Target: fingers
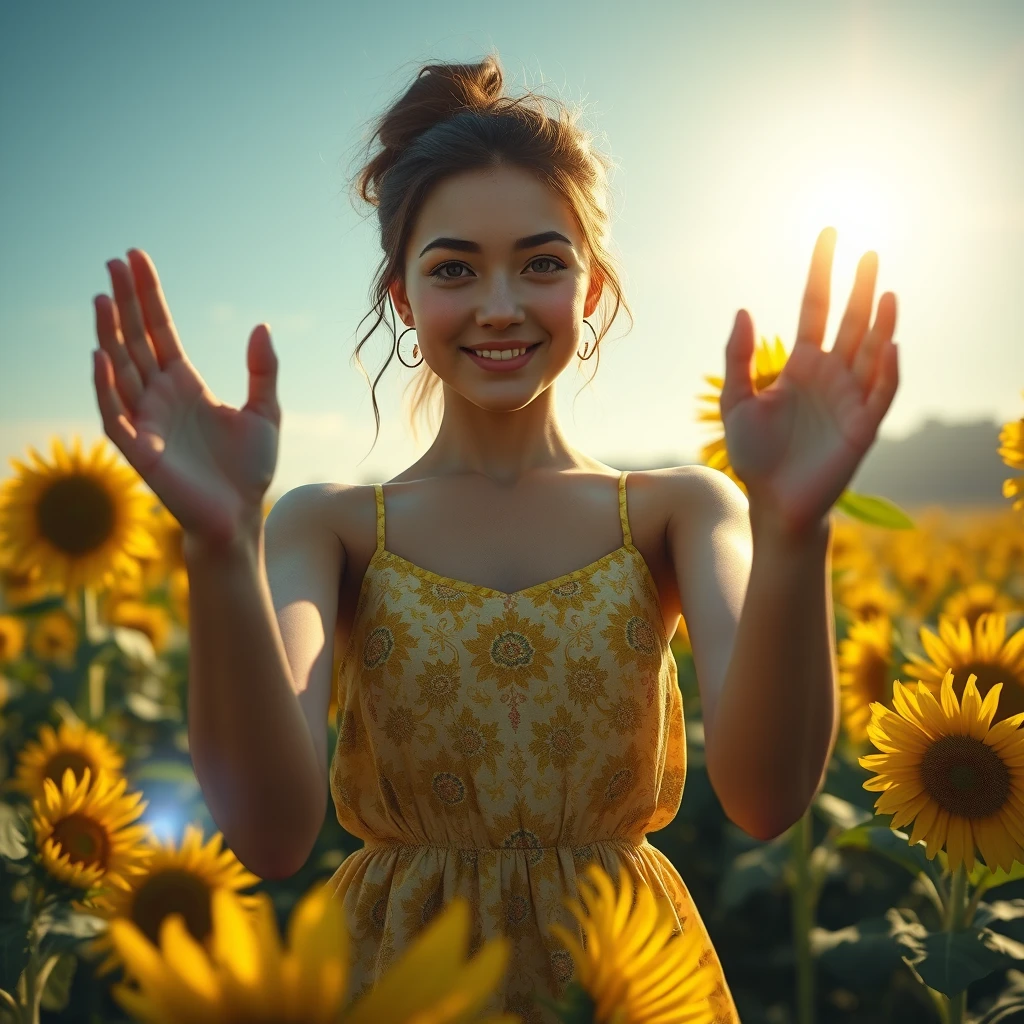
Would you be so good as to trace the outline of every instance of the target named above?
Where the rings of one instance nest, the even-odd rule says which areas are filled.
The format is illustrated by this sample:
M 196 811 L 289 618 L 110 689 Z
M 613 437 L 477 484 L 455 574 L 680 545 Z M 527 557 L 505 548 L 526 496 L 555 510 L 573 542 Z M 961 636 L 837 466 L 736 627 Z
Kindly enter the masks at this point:
M 107 357 L 120 396 L 128 412 L 135 412 L 145 389 L 140 373 L 126 347 L 119 331 L 117 308 L 108 295 L 99 295 L 94 298 L 96 332 L 100 347 Z
M 891 342 L 891 335 L 881 341 L 881 350 L 877 375 L 865 402 L 865 406 L 870 420 L 875 423 L 879 423 L 891 404 L 899 383 L 898 360 L 897 346 Z M 895 311 L 895 297 L 893 297 L 892 306 Z
M 723 418 L 738 403 L 753 395 L 752 365 L 754 353 L 754 329 L 752 319 L 746 310 L 740 309 L 737 314 L 732 333 L 726 347 L 726 371 L 719 402 L 720 412 Z
M 878 257 L 874 251 L 869 251 L 864 254 L 859 262 L 851 295 L 832 350 L 840 356 L 846 366 L 851 366 L 861 342 L 868 330 L 872 308 L 874 304 L 874 291 L 877 279 Z
M 123 340 L 140 376 L 143 386 L 160 370 L 153 348 L 147 336 L 140 305 L 136 293 L 136 287 L 131 268 L 118 259 L 108 262 L 117 306 L 118 323 Z
M 819 235 L 814 248 L 797 331 L 795 346 L 811 344 L 820 349 L 823 341 L 829 307 L 831 275 L 836 233 L 834 228 L 826 227 Z
M 876 384 L 876 376 L 885 370 L 885 361 L 889 354 L 896 318 L 896 299 L 893 293 L 887 292 L 880 299 L 874 327 L 863 336 L 854 356 L 851 370 L 860 385 L 862 394 L 868 396 Z
M 249 374 L 248 400 L 243 408 L 258 413 L 276 426 L 280 426 L 280 410 L 276 393 L 276 386 L 278 370 L 278 359 L 273 350 L 270 338 L 269 325 L 260 323 L 251 333 L 247 353 L 247 363 Z
M 114 374 L 110 358 L 106 350 L 94 350 L 93 358 L 94 372 L 94 383 L 104 429 L 107 435 L 125 455 L 131 465 L 139 471 L 140 467 L 140 447 L 137 432 L 114 384 Z
M 153 262 L 145 251 L 134 249 L 128 252 L 129 263 L 135 283 L 135 290 L 140 300 L 145 329 L 152 341 L 160 368 L 166 369 L 171 362 L 185 356 L 169 311 Z

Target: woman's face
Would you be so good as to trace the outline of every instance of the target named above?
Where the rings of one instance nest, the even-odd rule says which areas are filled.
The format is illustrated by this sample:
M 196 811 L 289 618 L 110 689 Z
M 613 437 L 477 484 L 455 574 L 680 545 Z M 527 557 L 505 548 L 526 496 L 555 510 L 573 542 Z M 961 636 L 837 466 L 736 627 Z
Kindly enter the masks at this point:
M 525 406 L 552 383 L 574 358 L 583 340 L 594 340 L 582 320 L 593 312 L 600 297 L 601 281 L 590 277 L 579 228 L 565 203 L 532 175 L 520 168 L 504 167 L 462 173 L 441 181 L 424 202 L 405 252 L 405 283 L 396 282 L 389 288 L 395 307 L 406 326 L 416 326 L 401 342 L 402 358 L 411 362 L 413 336 L 427 365 L 450 387 L 481 408 L 510 411 Z M 470 349 L 493 351 L 513 347 L 531 349 L 524 359 L 496 362 L 471 354 Z

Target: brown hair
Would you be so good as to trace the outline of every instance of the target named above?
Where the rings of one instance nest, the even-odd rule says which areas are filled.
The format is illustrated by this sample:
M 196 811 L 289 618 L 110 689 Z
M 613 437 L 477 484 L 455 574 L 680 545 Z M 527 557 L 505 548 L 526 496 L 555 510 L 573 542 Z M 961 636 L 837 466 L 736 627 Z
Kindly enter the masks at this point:
M 439 63 L 423 66 L 404 95 L 373 122 L 367 150 L 379 139 L 380 150 L 363 166 L 355 180 L 358 196 L 376 208 L 383 256 L 371 288 L 372 306 L 360 324 L 376 312 L 376 321 L 358 343 L 353 357 L 369 382 L 359 357 L 360 350 L 384 319 L 390 282 L 405 279 L 404 253 L 416 216 L 431 189 L 441 180 L 456 173 L 506 164 L 532 172 L 568 204 L 579 224 L 590 265 L 602 273 L 605 283 L 600 305 L 602 313 L 614 302 L 611 314 L 596 331 L 596 349 L 622 306 L 633 319 L 608 249 L 607 172 L 612 163 L 592 147 L 591 137 L 577 126 L 579 112 L 531 91 L 515 99 L 502 95 L 503 74 L 497 55 L 490 54 L 476 64 Z M 434 412 L 443 409 L 443 391 L 440 379 L 425 364 L 409 385 L 414 390 L 408 419 L 416 437 L 416 419 L 425 406 L 432 430 Z M 370 388 L 378 438 L 381 423 L 374 389 L 397 350 L 394 308 L 389 323 L 393 340 L 392 350 Z M 549 101 L 555 108 L 552 116 L 544 108 Z

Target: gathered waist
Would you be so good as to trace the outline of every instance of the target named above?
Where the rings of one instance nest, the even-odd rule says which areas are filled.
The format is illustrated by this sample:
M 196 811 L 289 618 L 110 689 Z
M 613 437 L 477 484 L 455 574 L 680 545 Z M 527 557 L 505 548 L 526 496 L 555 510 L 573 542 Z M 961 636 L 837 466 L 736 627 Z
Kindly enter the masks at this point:
M 527 855 L 545 850 L 563 850 L 584 851 L 595 845 L 607 845 L 637 848 L 649 845 L 645 834 L 639 840 L 624 838 L 611 838 L 595 839 L 584 842 L 557 844 L 549 846 L 490 846 L 480 847 L 445 845 L 410 842 L 403 840 L 373 837 L 364 839 L 364 849 L 408 848 L 417 849 L 435 849 L 454 852 L 465 851 L 480 853 L 518 853 Z

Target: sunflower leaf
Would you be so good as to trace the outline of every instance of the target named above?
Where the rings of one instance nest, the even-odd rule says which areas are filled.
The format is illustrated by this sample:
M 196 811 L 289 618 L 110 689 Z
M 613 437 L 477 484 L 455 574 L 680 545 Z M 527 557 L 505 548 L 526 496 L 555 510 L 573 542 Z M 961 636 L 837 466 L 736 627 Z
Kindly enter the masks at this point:
M 727 869 L 720 883 L 718 897 L 726 909 L 735 909 L 755 892 L 780 886 L 784 880 L 786 867 L 792 854 L 788 832 L 767 843 L 762 844 L 735 857 Z
M 921 943 L 921 951 L 911 960 L 905 961 L 914 968 L 926 985 L 948 996 L 952 996 L 966 990 L 968 986 L 1015 962 L 1024 960 L 1024 944 L 989 929 L 970 928 L 950 933 L 943 932 L 930 934 Z
M 833 794 L 822 791 L 814 798 L 813 805 L 815 811 L 827 824 L 844 830 L 848 830 L 865 824 L 873 818 L 872 814 Z
M 861 920 L 854 925 L 835 931 L 815 927 L 810 934 L 811 951 L 825 969 L 841 982 L 854 990 L 865 991 L 886 986 L 893 971 L 902 967 L 904 955 L 909 951 L 916 951 L 912 939 L 923 940 L 928 934 L 911 910 L 893 907 L 887 911 L 884 917 Z
M 10 920 L 0 920 L 0 987 L 9 993 L 13 993 L 20 977 L 28 961 L 29 955 L 28 940 L 26 927 L 20 921 Z
M 534 997 L 535 1001 L 556 1014 L 560 1024 L 590 1024 L 594 1019 L 596 1005 L 593 999 L 577 980 L 573 980 L 567 987 L 559 1003 L 554 1003 L 538 993 Z
M 909 837 L 906 833 L 888 828 L 872 827 L 871 823 L 866 823 L 840 833 L 834 841 L 837 848 L 846 847 L 871 850 L 898 864 L 915 876 L 924 873 L 939 887 L 940 875 L 934 863 L 926 857 L 924 846 L 920 843 L 910 846 L 908 841 Z
M 1024 898 L 1003 901 L 979 902 L 971 925 L 976 928 L 988 928 L 1019 942 L 1024 942 Z
M 846 489 L 835 502 L 836 507 L 851 517 L 869 524 L 891 529 L 914 529 L 914 522 L 898 505 L 880 496 L 863 495 Z
M 5 803 L 0 803 L 0 856 L 8 860 L 15 861 L 23 860 L 28 854 L 27 836 L 28 832 L 24 818 L 17 808 Z
M 989 869 L 981 861 L 975 863 L 975 868 L 968 877 L 974 891 L 982 893 L 1012 881 L 1024 879 L 1024 864 L 1015 860 L 1009 872 L 1001 868 Z
M 41 999 L 41 1007 L 46 1010 L 58 1012 L 66 1009 L 69 1002 L 71 987 L 77 964 L 77 957 L 71 953 L 66 952 L 59 955 L 47 976 Z

